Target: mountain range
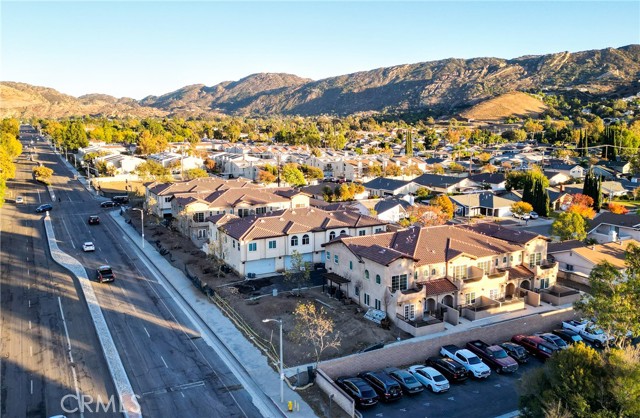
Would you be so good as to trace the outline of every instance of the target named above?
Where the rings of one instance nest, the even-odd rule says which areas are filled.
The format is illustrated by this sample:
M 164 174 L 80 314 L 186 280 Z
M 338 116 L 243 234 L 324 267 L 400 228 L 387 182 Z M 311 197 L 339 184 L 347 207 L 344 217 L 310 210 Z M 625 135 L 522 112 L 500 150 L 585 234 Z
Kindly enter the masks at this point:
M 389 67 L 333 77 L 315 81 L 288 74 L 263 73 L 250 75 L 237 81 L 224 82 L 210 87 L 201 84 L 191 85 L 160 96 L 149 96 L 139 101 L 100 94 L 92 94 L 76 97 L 63 94 L 53 89 L 12 82 L 0 82 L 0 116 L 29 117 L 60 117 L 86 115 L 119 116 L 210 116 L 218 114 L 239 115 L 310 115 L 329 114 L 341 116 L 358 113 L 431 112 L 437 114 L 452 114 L 481 102 L 512 91 L 577 91 L 594 96 L 635 94 L 640 91 L 640 44 L 571 53 L 565 52 L 534 56 L 525 56 L 509 60 L 496 58 L 448 59 Z

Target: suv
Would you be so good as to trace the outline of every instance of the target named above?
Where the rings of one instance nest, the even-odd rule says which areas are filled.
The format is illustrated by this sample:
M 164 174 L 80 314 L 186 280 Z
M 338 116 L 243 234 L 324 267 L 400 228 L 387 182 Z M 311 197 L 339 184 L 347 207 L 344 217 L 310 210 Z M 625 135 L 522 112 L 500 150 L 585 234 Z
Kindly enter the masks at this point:
M 379 371 L 373 372 L 369 371 L 360 373 L 358 376 L 370 384 L 380 397 L 381 401 L 390 401 L 402 398 L 402 390 L 399 384 L 385 372 Z
M 42 204 L 36 208 L 36 213 L 40 213 L 52 210 L 52 208 L 53 208 L 51 204 Z
M 451 382 L 460 382 L 466 380 L 468 376 L 467 370 L 460 364 L 454 360 L 449 358 L 444 358 L 432 357 L 426 360 L 426 365 L 432 367 L 441 373 Z
M 529 356 L 526 350 L 521 345 L 510 342 L 506 342 L 499 344 L 507 353 L 511 357 L 515 359 L 518 363 L 523 364 L 528 362 Z
M 116 202 L 112 201 L 105 201 L 100 204 L 100 207 L 104 208 L 108 208 L 113 207 L 117 205 Z
M 581 336 L 577 333 L 573 331 L 566 329 L 556 329 L 551 332 L 569 344 L 574 344 L 579 342 L 583 342 L 583 340 Z
M 111 267 L 107 265 L 102 266 L 98 267 L 97 272 L 97 278 L 98 282 L 102 283 L 107 282 L 113 282 L 115 279 L 115 275 L 113 272 Z
M 527 336 L 519 334 L 512 337 L 512 342 L 516 343 L 521 345 L 534 356 L 535 356 L 543 360 L 550 358 L 555 352 L 559 350 L 558 347 L 546 341 L 538 336 Z
M 90 216 L 88 219 L 88 224 L 91 225 L 98 225 L 100 222 L 100 220 L 98 216 Z
M 336 384 L 341 387 L 344 391 L 354 399 L 357 406 L 362 407 L 367 407 L 376 405 L 379 399 L 373 388 L 363 379 L 356 377 L 341 377 L 336 380 Z

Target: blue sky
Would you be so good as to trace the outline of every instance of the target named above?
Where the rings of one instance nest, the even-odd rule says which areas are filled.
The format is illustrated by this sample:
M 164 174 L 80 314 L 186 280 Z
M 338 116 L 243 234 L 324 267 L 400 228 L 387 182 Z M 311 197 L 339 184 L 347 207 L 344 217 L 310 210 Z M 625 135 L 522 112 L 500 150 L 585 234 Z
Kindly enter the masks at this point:
M 137 98 L 166 93 L 186 85 L 200 83 L 210 86 L 226 80 L 236 80 L 257 72 L 283 72 L 316 79 L 388 66 L 449 58 L 470 58 L 484 56 L 515 58 L 523 55 L 617 47 L 640 42 L 640 1 L 607 2 L 581 1 L 528 2 L 524 1 L 452 1 L 442 2 L 424 1 L 402 2 L 370 1 L 342 2 L 338 1 L 178 2 L 165 1 L 119 2 L 36 2 L 3 0 L 1 6 L 1 50 L 0 79 L 46 86 L 74 96 L 90 93 L 102 93 Z

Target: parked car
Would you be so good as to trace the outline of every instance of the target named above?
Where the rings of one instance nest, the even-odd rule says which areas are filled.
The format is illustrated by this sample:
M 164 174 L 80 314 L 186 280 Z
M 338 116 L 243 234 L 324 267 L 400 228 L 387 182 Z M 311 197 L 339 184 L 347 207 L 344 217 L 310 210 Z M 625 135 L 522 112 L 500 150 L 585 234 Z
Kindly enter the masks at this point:
M 567 349 L 570 347 L 569 346 L 563 339 L 556 335 L 551 333 L 539 333 L 535 334 L 535 335 L 539 336 L 549 343 L 553 344 L 559 348 L 560 349 Z
M 93 243 L 94 242 L 87 242 L 83 243 L 83 250 L 84 252 L 95 251 L 95 247 Z
M 515 359 L 518 363 L 522 364 L 527 363 L 529 359 L 529 355 L 526 349 L 520 345 L 512 342 L 505 342 L 498 345 L 503 348 L 507 353 L 511 357 Z
M 490 345 L 480 340 L 475 340 L 467 343 L 466 347 L 481 358 L 488 366 L 494 369 L 498 373 L 511 373 L 518 370 L 518 365 L 517 361 L 509 356 L 504 349 L 497 345 Z
M 15 203 L 17 204 L 21 204 L 24 203 L 24 198 L 21 196 L 17 196 L 15 199 Z
M 445 392 L 449 390 L 450 386 L 449 382 L 442 374 L 432 367 L 419 365 L 415 365 L 408 368 L 409 372 L 426 388 L 430 389 L 432 392 L 437 393 Z
M 464 366 L 471 375 L 477 378 L 488 378 L 491 374 L 491 369 L 475 354 L 469 350 L 458 347 L 454 345 L 446 345 L 441 347 L 440 354 L 445 357 L 449 357 Z
M 582 337 L 577 333 L 568 329 L 556 329 L 551 332 L 569 344 L 573 344 L 578 343 L 583 341 Z
M 116 202 L 110 201 L 105 201 L 100 204 L 100 207 L 105 208 L 115 207 L 117 205 Z
M 597 347 L 602 348 L 608 344 L 614 338 L 605 334 L 603 330 L 599 328 L 594 324 L 588 321 L 582 321 L 570 320 L 562 323 L 563 328 L 576 332 L 585 340 Z
M 113 282 L 115 279 L 115 274 L 110 266 L 106 265 L 97 268 L 97 278 L 98 282 L 102 283 L 107 282 Z
M 395 368 L 389 368 L 384 370 L 387 373 L 395 380 L 398 382 L 402 389 L 406 394 L 416 394 L 422 392 L 424 388 L 420 382 L 407 370 L 403 370 Z
M 557 346 L 550 344 L 540 337 L 536 336 L 527 336 L 519 334 L 512 337 L 512 342 L 519 344 L 525 348 L 530 354 L 543 360 L 549 358 L 558 350 Z
M 100 218 L 97 216 L 89 216 L 88 220 L 88 224 L 91 225 L 96 225 L 100 223 Z
M 370 407 L 376 405 L 378 402 L 379 398 L 374 389 L 363 379 L 356 377 L 341 377 L 335 380 L 337 385 L 341 387 L 347 394 L 353 398 L 357 407 Z
M 515 219 L 529 220 L 531 217 L 529 213 L 521 214 L 513 213 L 513 217 L 517 218 Z
M 378 395 L 381 401 L 386 401 L 384 402 L 395 400 L 402 398 L 402 390 L 399 384 L 385 372 L 381 371 L 366 371 L 357 375 L 371 385 Z
M 529 217 L 532 219 L 538 219 L 539 217 L 539 215 L 534 211 L 533 211 L 529 213 Z
M 453 382 L 462 382 L 468 378 L 468 373 L 466 369 L 456 361 L 452 359 L 448 358 L 432 357 L 426 360 L 426 365 L 432 367 L 437 370 L 441 373 L 446 377 L 448 381 Z
M 39 213 L 45 212 L 47 211 L 51 211 L 53 207 L 52 206 L 51 204 L 42 204 L 36 208 L 36 212 Z

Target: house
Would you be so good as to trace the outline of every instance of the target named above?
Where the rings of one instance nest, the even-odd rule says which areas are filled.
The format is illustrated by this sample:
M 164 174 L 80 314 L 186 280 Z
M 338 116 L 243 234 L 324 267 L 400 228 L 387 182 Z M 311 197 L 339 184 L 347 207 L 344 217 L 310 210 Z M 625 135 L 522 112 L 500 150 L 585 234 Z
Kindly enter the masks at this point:
M 417 177 L 412 180 L 418 187 L 425 187 L 434 192 L 439 193 L 460 193 L 478 190 L 478 191 L 482 190 L 482 185 L 465 177 L 460 177 L 431 174 L 427 173 Z
M 544 175 L 549 181 L 549 185 L 554 186 L 561 184 L 567 183 L 573 179 L 567 172 L 544 171 Z
M 430 322 L 443 311 L 458 310 L 465 316 L 472 319 L 493 313 L 524 309 L 524 302 L 518 299 L 519 289 L 546 288 L 555 284 L 558 264 L 546 263 L 546 239 L 535 235 L 527 236 L 524 243 L 502 239 L 467 228 L 444 225 L 424 228 L 413 227 L 394 232 L 382 233 L 369 237 L 341 237 L 325 244 L 327 269 L 332 279 L 348 284 L 353 290 L 347 296 L 365 308 L 369 307 L 385 311 L 391 322 L 414 335 L 423 335 L 422 327 Z
M 384 177 L 378 177 L 363 184 L 366 191 L 368 191 L 371 196 L 393 196 L 403 194 L 412 193 L 416 191 L 418 187 L 411 181 L 398 180 Z
M 408 211 L 412 206 L 411 202 L 412 196 L 406 195 L 409 199 L 395 197 L 390 197 L 382 199 L 378 199 L 360 200 L 350 205 L 351 209 L 356 210 L 360 213 L 366 215 L 371 216 L 390 223 L 396 223 L 408 216 Z
M 547 172 L 560 173 L 571 179 L 581 179 L 585 177 L 586 173 L 585 168 L 577 164 L 574 164 L 562 162 L 558 162 L 555 160 L 544 166 L 544 171 Z
M 599 243 L 614 242 L 620 240 L 627 240 L 631 239 L 640 241 L 640 216 L 633 214 L 616 214 L 604 211 L 588 222 L 588 233 L 587 237 L 594 239 Z
M 507 217 L 511 216 L 511 205 L 515 202 L 495 195 L 491 192 L 483 192 L 479 193 L 469 193 L 461 195 L 450 196 L 451 201 L 456 205 L 456 216 L 460 216 L 464 217 L 481 215 L 485 216 L 502 217 Z
M 477 174 L 467 177 L 472 181 L 476 183 L 481 185 L 485 189 L 489 189 L 489 188 L 493 191 L 502 191 L 506 190 L 506 176 L 502 173 L 480 173 L 482 174 Z
M 640 242 L 633 239 L 620 241 L 588 246 L 578 241 L 571 241 L 549 244 L 548 251 L 550 259 L 558 263 L 559 273 L 560 277 L 585 285 L 589 285 L 589 277 L 593 268 L 601 262 L 606 261 L 622 271 L 626 268 L 625 257 L 625 252 L 628 245 L 640 246 Z
M 225 255 L 224 261 L 242 277 L 251 273 L 258 275 L 275 274 L 291 268 L 293 252 L 301 254 L 304 261 L 312 263 L 325 263 L 325 250 L 323 245 L 341 236 L 367 236 L 386 231 L 386 222 L 351 211 L 337 211 L 329 212 L 316 208 L 295 208 L 241 218 L 230 218 L 221 225 L 217 224 L 221 219 L 215 216 L 207 218 L 211 237 L 217 237 Z
M 176 153 L 162 152 L 163 153 L 152 154 L 147 157 L 148 161 L 152 161 L 159 164 L 165 168 L 179 167 L 180 163 L 181 155 Z
M 139 165 L 145 162 L 145 160 L 137 157 L 127 155 L 117 154 L 111 154 L 95 158 L 95 161 L 104 161 L 107 167 L 113 167 L 116 174 L 129 174 L 134 172 Z

